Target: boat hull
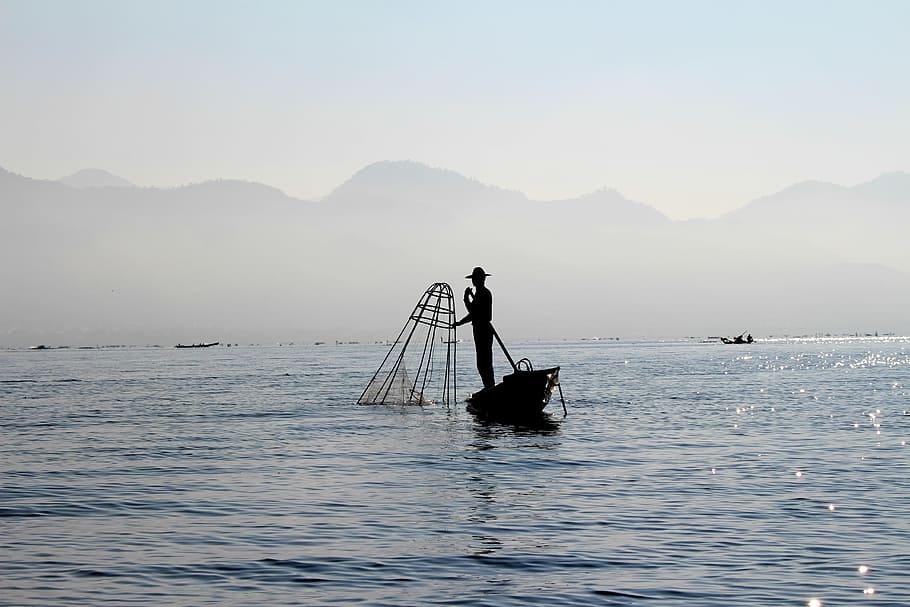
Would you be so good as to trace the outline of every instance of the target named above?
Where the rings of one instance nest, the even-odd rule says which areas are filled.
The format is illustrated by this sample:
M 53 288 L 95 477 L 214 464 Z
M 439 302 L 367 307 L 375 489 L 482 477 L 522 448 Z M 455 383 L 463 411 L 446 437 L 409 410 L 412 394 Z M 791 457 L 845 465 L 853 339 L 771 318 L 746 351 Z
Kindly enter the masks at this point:
M 549 402 L 553 391 L 559 384 L 559 367 L 528 371 L 520 370 L 503 377 L 503 381 L 492 388 L 485 389 L 470 396 L 467 400 L 467 410 L 479 416 L 500 419 L 519 419 L 540 416 Z

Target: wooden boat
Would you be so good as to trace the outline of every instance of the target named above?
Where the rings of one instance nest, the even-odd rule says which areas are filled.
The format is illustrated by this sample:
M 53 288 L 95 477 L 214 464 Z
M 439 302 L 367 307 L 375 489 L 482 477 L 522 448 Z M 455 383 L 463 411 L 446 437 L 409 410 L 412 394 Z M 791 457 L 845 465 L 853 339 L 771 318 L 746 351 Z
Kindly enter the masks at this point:
M 203 342 L 196 344 L 186 344 L 186 345 L 178 343 L 175 347 L 178 348 L 205 348 L 219 345 L 221 342 Z
M 559 388 L 559 366 L 546 369 L 536 370 L 516 370 L 512 373 L 503 377 L 503 381 L 492 388 L 482 390 L 470 396 L 467 400 L 467 410 L 477 416 L 498 419 L 524 419 L 540 416 L 550 400 L 554 388 Z

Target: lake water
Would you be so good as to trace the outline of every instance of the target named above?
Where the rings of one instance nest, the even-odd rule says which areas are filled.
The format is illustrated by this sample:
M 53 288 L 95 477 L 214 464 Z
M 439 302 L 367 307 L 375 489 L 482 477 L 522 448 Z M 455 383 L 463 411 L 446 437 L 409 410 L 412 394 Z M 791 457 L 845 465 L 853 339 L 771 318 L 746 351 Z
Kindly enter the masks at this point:
M 137 348 L 0 352 L 0 605 L 659 605 L 702 606 L 909 605 L 910 592 L 910 414 L 910 339 L 792 341 L 736 346 L 684 342 L 515 344 L 511 353 L 529 357 L 537 367 L 561 364 L 568 417 L 556 398 L 549 406 L 550 422 L 534 428 L 478 424 L 462 405 L 417 407 L 356 406 L 357 398 L 385 353 L 384 345 L 341 345 L 191 349 Z M 477 386 L 469 343 L 460 351 L 459 400 Z

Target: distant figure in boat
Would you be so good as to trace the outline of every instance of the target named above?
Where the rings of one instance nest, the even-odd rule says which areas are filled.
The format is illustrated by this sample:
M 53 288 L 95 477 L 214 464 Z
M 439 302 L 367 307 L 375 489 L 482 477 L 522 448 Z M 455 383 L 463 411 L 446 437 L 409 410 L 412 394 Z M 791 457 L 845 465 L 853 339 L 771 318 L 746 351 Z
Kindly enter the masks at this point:
M 458 326 L 471 322 L 475 346 L 477 367 L 485 389 L 494 388 L 495 380 L 493 365 L 493 344 L 494 334 L 491 322 L 492 318 L 492 293 L 485 285 L 486 277 L 491 276 L 480 267 L 475 267 L 470 275 L 464 277 L 471 279 L 474 288 L 474 292 L 469 286 L 465 290 L 463 300 L 468 313 L 453 325 Z
M 737 336 L 732 339 L 724 337 L 721 337 L 721 341 L 725 344 L 750 344 L 754 342 L 754 340 L 751 334 L 749 334 L 744 338 L 744 333 Z

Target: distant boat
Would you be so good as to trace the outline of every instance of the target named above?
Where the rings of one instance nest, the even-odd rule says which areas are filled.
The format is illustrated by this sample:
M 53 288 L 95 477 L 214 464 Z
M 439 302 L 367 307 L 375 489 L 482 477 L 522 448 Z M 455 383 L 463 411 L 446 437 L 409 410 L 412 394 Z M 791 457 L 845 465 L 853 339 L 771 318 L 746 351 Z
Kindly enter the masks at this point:
M 740 335 L 733 338 L 721 337 L 720 339 L 722 343 L 727 344 L 750 344 L 754 342 L 753 336 L 749 335 L 744 338 Z
M 205 348 L 220 345 L 220 342 L 202 342 L 197 344 L 186 344 L 186 345 L 178 343 L 175 347 L 178 348 Z

